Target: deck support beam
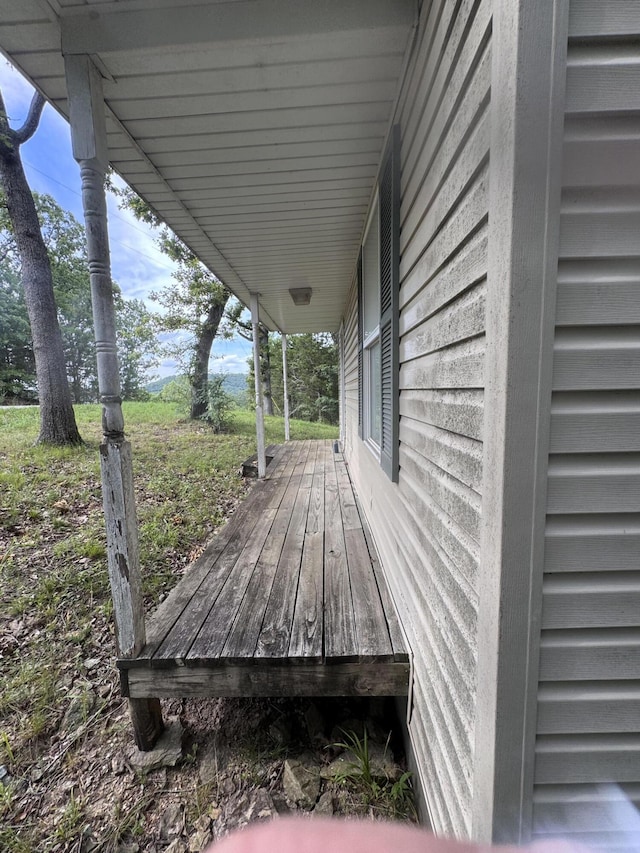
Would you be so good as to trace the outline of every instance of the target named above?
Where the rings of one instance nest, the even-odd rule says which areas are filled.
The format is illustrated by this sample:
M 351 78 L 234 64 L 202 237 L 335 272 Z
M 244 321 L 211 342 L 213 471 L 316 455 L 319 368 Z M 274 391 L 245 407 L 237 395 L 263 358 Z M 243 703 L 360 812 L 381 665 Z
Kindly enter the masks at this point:
M 259 323 L 259 307 L 258 294 L 253 293 L 251 297 L 250 304 L 252 323 L 252 331 L 254 362 L 256 424 L 257 446 L 258 478 L 264 478 L 266 473 L 266 462 L 265 445 L 263 401 L 260 360 Z
M 80 166 L 97 360 L 99 390 L 102 413 L 103 440 L 100 449 L 102 485 L 107 538 L 108 569 L 113 600 L 117 654 L 121 658 L 135 657 L 145 644 L 145 626 L 138 549 L 138 533 L 133 482 L 131 447 L 125 439 L 116 344 L 116 333 L 104 183 L 108 163 L 104 106 L 100 75 L 88 56 L 75 56 L 64 59 L 69 98 L 73 153 Z M 163 729 L 159 699 L 137 699 L 129 702 L 137 745 L 144 750 L 150 750 Z
M 282 332 L 282 361 L 283 383 L 284 411 L 284 421 L 285 441 L 290 441 L 290 422 L 289 407 L 288 384 L 287 348 L 287 335 Z

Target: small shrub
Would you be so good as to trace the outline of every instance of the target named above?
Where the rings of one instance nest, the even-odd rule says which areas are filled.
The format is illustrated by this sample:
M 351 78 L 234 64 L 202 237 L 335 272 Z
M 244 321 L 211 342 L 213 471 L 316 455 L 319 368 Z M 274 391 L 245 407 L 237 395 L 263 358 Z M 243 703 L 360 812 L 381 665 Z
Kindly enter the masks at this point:
M 231 411 L 234 407 L 234 402 L 232 398 L 224 389 L 225 376 L 222 374 L 217 374 L 209 379 L 209 396 L 207 409 L 202 418 L 213 430 L 217 434 L 228 431 L 230 427 L 230 415 Z

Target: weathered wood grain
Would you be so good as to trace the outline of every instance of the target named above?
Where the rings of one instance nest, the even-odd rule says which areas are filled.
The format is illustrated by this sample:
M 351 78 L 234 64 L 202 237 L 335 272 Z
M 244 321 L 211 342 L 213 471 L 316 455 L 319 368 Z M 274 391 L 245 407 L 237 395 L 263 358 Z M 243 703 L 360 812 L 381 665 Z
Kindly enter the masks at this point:
M 381 660 L 393 660 L 393 650 L 386 618 L 375 577 L 371 569 L 371 562 L 364 534 L 361 528 L 344 531 L 345 548 L 349 570 L 358 652 L 361 658 L 376 657 Z
M 255 657 L 276 658 L 285 658 L 289 645 L 295 605 L 295 598 L 300 572 L 306 522 L 311 492 L 311 475 L 302 473 L 298 492 L 292 496 L 294 501 L 290 517 L 290 521 L 272 587 L 255 653 Z
M 137 697 L 147 686 L 165 683 L 158 696 L 217 695 L 404 695 L 408 687 L 408 659 L 396 615 L 372 547 L 366 536 L 356 496 L 341 452 L 334 452 L 332 441 L 294 442 L 278 448 L 266 479 L 255 484 L 238 510 L 153 618 L 153 641 L 136 659 L 119 661 L 125 692 Z M 372 666 L 392 666 L 382 671 L 380 683 L 371 684 Z M 295 671 L 289 683 L 285 674 Z
M 322 660 L 324 623 L 323 603 L 324 591 L 323 584 L 324 532 L 306 532 L 304 541 L 294 613 L 287 658 L 295 662 L 318 662 Z
M 397 696 L 408 695 L 409 664 L 374 662 L 368 664 L 360 663 L 333 664 L 261 665 L 184 667 L 173 669 L 170 675 L 165 671 L 146 668 L 130 669 L 127 674 L 128 695 L 133 698 L 143 698 L 149 695 L 174 698 L 216 696 L 241 697 L 351 696 Z
M 256 648 L 266 609 L 285 539 L 285 534 L 277 534 L 272 531 L 265 544 L 255 568 L 254 574 L 234 621 L 222 653 L 223 658 L 233 663 L 239 663 L 253 657 Z
M 255 568 L 267 539 L 276 511 L 268 508 L 260 517 L 230 573 L 229 574 L 213 608 L 205 619 L 186 656 L 187 660 L 214 661 L 219 657 L 233 623 L 233 617 L 239 608 L 255 572 Z
M 325 559 L 324 563 L 325 575 L 325 655 L 328 662 L 338 659 L 355 660 L 359 658 L 347 561 L 337 480 L 335 470 L 325 472 Z

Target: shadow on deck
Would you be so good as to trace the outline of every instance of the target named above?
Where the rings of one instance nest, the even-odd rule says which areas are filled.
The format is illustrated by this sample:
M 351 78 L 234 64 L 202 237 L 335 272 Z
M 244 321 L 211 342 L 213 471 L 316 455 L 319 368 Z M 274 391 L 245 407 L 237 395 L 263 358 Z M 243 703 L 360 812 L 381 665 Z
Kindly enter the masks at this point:
M 395 611 L 341 453 L 334 452 L 332 441 L 306 441 L 277 446 L 265 479 L 254 484 L 242 504 L 148 622 L 146 646 L 136 658 L 118 660 L 124 695 L 132 698 L 205 696 L 302 696 L 407 695 L 409 679 L 408 656 Z

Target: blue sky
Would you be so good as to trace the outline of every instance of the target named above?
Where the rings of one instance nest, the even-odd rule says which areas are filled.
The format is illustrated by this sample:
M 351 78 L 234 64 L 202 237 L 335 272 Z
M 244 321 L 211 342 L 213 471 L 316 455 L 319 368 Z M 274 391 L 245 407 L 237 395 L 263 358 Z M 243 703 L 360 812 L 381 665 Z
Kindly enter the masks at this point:
M 145 300 L 152 311 L 158 309 L 149 299 L 149 294 L 170 282 L 173 263 L 155 247 L 153 231 L 127 211 L 119 210 L 115 197 L 108 195 L 108 207 L 112 270 L 113 277 L 120 287 L 125 297 Z M 79 167 L 72 157 L 69 124 L 48 104 L 44 110 L 38 129 L 32 138 L 22 146 L 22 160 L 31 188 L 37 192 L 52 195 L 61 206 L 83 223 Z M 27 114 L 33 90 L 30 85 L 4 58 L 0 57 L 0 84 L 12 127 L 21 126 Z M 250 344 L 242 338 L 215 341 L 210 369 L 214 371 L 233 372 L 248 372 L 247 359 L 251 354 Z M 160 377 L 177 372 L 176 363 L 167 359 L 154 373 Z

